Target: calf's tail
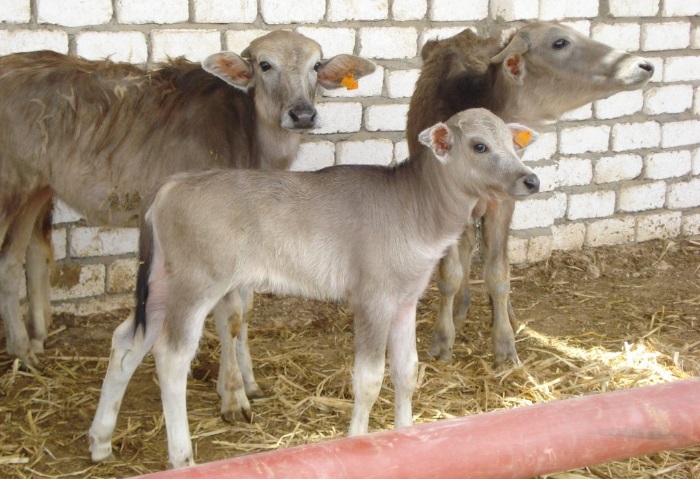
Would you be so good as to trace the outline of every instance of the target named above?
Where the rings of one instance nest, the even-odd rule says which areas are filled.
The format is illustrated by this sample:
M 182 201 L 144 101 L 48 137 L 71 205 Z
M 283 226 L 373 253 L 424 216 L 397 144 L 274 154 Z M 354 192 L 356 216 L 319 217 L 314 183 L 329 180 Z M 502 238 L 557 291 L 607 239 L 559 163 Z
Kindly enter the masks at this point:
M 149 280 L 153 253 L 154 241 L 153 228 L 147 214 L 140 229 L 139 242 L 139 256 L 137 277 L 134 334 L 138 333 L 139 328 L 143 327 L 143 332 L 145 335 L 147 318 L 146 311 L 146 307 L 149 294 Z

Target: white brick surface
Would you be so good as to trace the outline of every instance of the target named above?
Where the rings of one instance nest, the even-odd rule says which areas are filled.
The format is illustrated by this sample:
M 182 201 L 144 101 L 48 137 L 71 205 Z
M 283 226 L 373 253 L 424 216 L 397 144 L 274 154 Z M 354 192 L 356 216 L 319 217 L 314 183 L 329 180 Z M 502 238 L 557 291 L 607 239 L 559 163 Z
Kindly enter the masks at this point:
M 406 118 L 408 111 L 409 104 L 392 104 L 390 105 L 372 105 L 367 108 L 365 118 L 365 128 L 369 131 L 404 131 L 406 128 Z
M 628 180 L 636 178 L 641 174 L 643 166 L 643 161 L 641 155 L 627 154 L 620 154 L 620 155 L 601 157 L 595 164 L 593 181 L 597 184 L 605 183 Z
M 551 159 L 556 154 L 558 145 L 556 132 L 545 132 L 540 134 L 536 142 L 530 144 L 524 151 L 522 155 L 522 161 L 529 162 Z
M 665 213 L 650 215 L 639 217 L 637 221 L 637 232 L 636 241 L 642 242 L 654 239 L 661 239 L 674 238 L 680 235 L 681 230 L 682 216 L 680 212 Z
M 661 139 L 661 128 L 658 122 L 649 121 L 641 123 L 630 123 L 614 124 L 612 132 L 612 149 L 617 152 L 622 151 L 659 146 Z
M 262 17 L 265 22 L 269 24 L 317 23 L 325 16 L 326 4 L 325 0 L 260 0 L 260 8 Z
M 64 223 L 70 223 L 75 222 L 80 220 L 83 216 L 67 205 L 59 199 L 54 200 L 53 216 L 52 220 L 54 225 Z
M 406 140 L 402 140 L 395 143 L 394 148 L 394 161 L 398 163 L 402 162 L 409 157 L 409 153 L 408 144 Z
M 511 230 L 521 230 L 535 228 L 548 227 L 552 225 L 555 219 L 561 217 L 566 207 L 565 195 L 553 195 L 545 199 L 527 199 L 516 202 L 515 209 L 511 226 Z
M 30 0 L 0 0 L 0 23 L 4 22 L 7 23 L 29 23 L 31 16 Z
M 681 233 L 685 236 L 691 236 L 700 235 L 700 213 L 696 214 L 687 214 L 682 217 Z
M 386 78 L 387 93 L 390 98 L 406 98 L 411 97 L 415 88 L 415 84 L 420 74 L 420 69 L 412 69 L 410 70 L 396 70 L 388 71 Z
M 240 54 L 248 47 L 253 40 L 262 36 L 269 32 L 265 30 L 255 29 L 245 29 L 243 30 L 228 30 L 225 34 L 225 42 L 224 49 L 233 52 Z
M 644 177 L 650 179 L 664 179 L 682 176 L 691 172 L 691 156 L 690 151 L 686 150 L 680 151 L 668 151 L 651 154 L 645 158 L 645 162 Z
M 690 208 L 700 206 L 700 179 L 694 179 L 687 182 L 676 183 L 669 186 L 669 189 L 667 201 L 667 207 L 674 209 Z
M 359 164 L 382 165 L 387 165 L 392 162 L 394 145 L 390 140 L 382 139 L 373 139 L 375 140 L 357 141 L 344 141 L 336 144 L 337 158 L 337 164 Z
M 56 269 L 52 278 L 52 286 L 50 295 L 51 301 L 56 301 L 88 297 L 98 295 L 103 293 L 105 288 L 105 266 L 101 264 L 82 265 L 76 264 L 74 265 L 62 265 Z
M 611 128 L 605 124 L 600 126 L 590 126 L 574 127 L 562 129 L 560 139 L 560 143 L 559 147 L 562 154 L 579 154 L 587 152 L 603 152 L 608 150 L 609 139 Z
M 594 17 L 598 15 L 599 5 L 599 0 L 593 0 L 563 1 L 559 0 L 540 0 L 540 13 L 539 18 L 542 20 L 559 20 L 571 18 Z
M 693 87 L 690 85 L 671 85 L 651 88 L 644 93 L 644 105 L 643 112 L 650 115 L 668 113 L 680 113 L 691 108 L 693 104 Z
M 506 21 L 522 20 L 527 19 L 534 19 L 538 18 L 539 0 L 490 0 L 490 12 L 491 18 L 501 18 Z
M 355 132 L 360 130 L 362 115 L 362 106 L 360 103 L 334 102 L 328 102 L 324 103 L 317 103 L 316 107 L 319 123 L 319 127 L 313 130 L 313 134 L 344 133 Z
M 371 74 L 357 80 L 358 82 L 358 88 L 354 90 L 348 90 L 344 87 L 333 89 L 325 89 L 321 86 L 320 90 L 325 97 L 338 97 L 351 98 L 377 96 L 381 96 L 383 90 L 385 69 L 377 64 L 375 71 Z
M 550 165 L 532 166 L 532 170 L 538 177 L 540 181 L 540 192 L 547 192 L 554 191 L 558 185 L 558 166 L 555 164 L 548 164 Z
M 662 124 L 661 132 L 662 136 L 661 146 L 665 148 L 670 148 L 680 146 L 690 145 L 700 143 L 700 120 L 689 120 L 685 121 L 681 121 Z
M 586 218 L 596 218 L 609 216 L 613 214 L 615 209 L 615 193 L 612 191 L 596 191 L 596 192 L 576 194 L 569 195 L 569 203 L 566 217 L 570 220 L 576 220 Z
M 379 20 L 388 18 L 388 0 L 328 0 L 328 20 L 332 22 L 336 22 L 352 20 Z
M 561 121 L 572 121 L 590 119 L 593 115 L 592 104 L 589 103 L 573 110 L 568 111 L 564 113 L 561 117 Z
M 335 161 L 335 143 L 328 141 L 315 141 L 311 142 L 302 143 L 290 169 L 293 171 L 313 171 L 334 165 Z
M 521 238 L 511 235 L 508 241 L 508 245 L 507 256 L 510 264 L 521 264 L 526 263 L 527 259 L 527 252 L 529 239 L 525 238 Z
M 106 291 L 110 293 L 125 293 L 131 291 L 135 288 L 138 266 L 138 259 L 120 259 L 115 261 L 108 266 L 107 270 Z
M 642 109 L 644 102 L 644 96 L 642 90 L 634 90 L 636 91 L 622 92 L 605 99 L 596 101 L 594 104 L 596 118 L 601 119 L 611 119 L 634 114 Z
M 596 221 L 588 225 L 584 242 L 584 246 L 594 247 L 628 243 L 633 241 L 635 236 L 635 219 L 632 217 L 624 218 L 608 219 Z
M 561 23 L 577 31 L 583 35 L 590 37 L 591 27 L 591 22 L 588 20 L 570 20 L 568 21 L 562 21 Z
M 415 20 L 420 20 L 426 15 L 427 9 L 427 0 L 394 0 L 391 7 L 394 20 L 400 21 Z
M 99 25 L 107 23 L 112 19 L 112 4 L 111 0 L 63 0 L 59 2 L 55 0 L 36 0 L 38 23 L 59 25 L 71 27 L 93 25 Z
M 700 175 L 700 149 L 696 149 L 693 153 L 692 156 L 692 160 L 691 173 L 694 175 Z
M 660 0 L 609 0 L 609 4 L 610 14 L 616 17 L 628 17 L 649 16 L 653 16 L 658 13 Z
M 592 38 L 598 41 L 617 48 L 628 51 L 637 51 L 640 47 L 640 25 L 636 23 L 617 23 L 615 24 L 598 24 L 592 27 Z
M 411 58 L 417 55 L 417 32 L 415 28 L 411 27 L 367 27 L 360 29 L 360 55 L 369 58 L 394 59 Z
M 691 35 L 691 47 L 694 48 L 700 48 L 700 26 L 696 26 L 693 30 L 692 34 Z
M 171 58 L 182 56 L 186 57 L 189 61 L 201 61 L 211 54 L 216 53 L 222 50 L 219 31 L 213 30 L 171 30 L 154 30 L 151 35 L 152 39 L 152 56 L 154 62 L 164 62 Z
M 665 64 L 663 58 L 655 57 L 645 57 L 654 67 L 654 72 L 651 79 L 650 78 L 650 83 L 658 83 L 663 81 Z
M 54 30 L 0 30 L 0 55 L 5 55 L 13 53 L 47 49 L 62 53 L 68 53 L 69 49 L 68 44 L 68 36 L 64 31 Z
M 690 42 L 690 23 L 686 22 L 667 22 L 665 23 L 644 24 L 642 28 L 642 50 L 647 51 L 652 51 L 669 50 L 687 48 Z
M 130 32 L 81 32 L 77 34 L 75 38 L 76 44 L 76 53 L 80 56 L 88 59 L 97 60 L 107 59 L 118 62 L 141 63 L 146 63 L 148 60 L 148 49 L 146 37 L 143 33 L 132 31 Z
M 349 28 L 310 27 L 300 27 L 295 30 L 301 34 L 313 39 L 321 45 L 323 53 L 323 57 L 327 59 L 340 54 L 353 54 L 356 41 L 356 33 L 355 29 Z
M 457 6 L 453 0 L 432 0 L 429 9 L 429 19 L 436 21 L 461 21 L 478 20 L 488 18 L 489 0 L 472 0 L 468 3 Z
M 115 0 L 116 13 L 117 19 L 120 23 L 131 24 L 169 24 L 173 23 L 186 22 L 189 17 L 189 13 L 188 0 Z
M 529 240 L 528 245 L 526 261 L 529 263 L 533 263 L 543 261 L 550 258 L 553 247 L 553 239 L 551 235 L 545 235 L 533 237 Z
M 667 190 L 667 186 L 665 182 L 657 182 L 627 187 L 621 189 L 619 196 L 619 210 L 623 212 L 632 212 L 645 211 L 663 207 Z
M 54 258 L 54 260 L 59 260 L 64 259 L 67 255 L 67 232 L 65 228 L 53 228 L 51 234 L 51 241 Z
M 664 0 L 664 6 L 662 12 L 664 16 L 685 16 L 700 15 L 700 3 L 696 0 Z
M 665 59 L 664 70 L 664 81 L 668 82 L 700 80 L 700 56 L 685 56 L 681 57 L 672 57 Z
M 230 0 L 193 0 L 193 18 L 195 22 L 208 23 L 250 23 L 254 22 L 257 16 L 257 0 L 238 0 L 234 2 Z
M 557 225 L 552 227 L 553 244 L 552 246 L 554 250 L 564 250 L 562 251 L 578 250 L 582 248 L 584 243 L 586 228 L 583 223 L 569 223 L 571 224 Z
M 576 158 L 563 158 L 558 161 L 557 184 L 560 186 L 578 186 L 590 184 L 593 176 L 592 160 L 588 159 Z
M 71 257 L 78 257 L 82 258 L 86 257 L 127 254 L 136 252 L 138 247 L 138 229 L 134 228 L 112 228 L 90 227 L 78 227 L 72 229 L 70 233 L 70 242 L 69 249 Z

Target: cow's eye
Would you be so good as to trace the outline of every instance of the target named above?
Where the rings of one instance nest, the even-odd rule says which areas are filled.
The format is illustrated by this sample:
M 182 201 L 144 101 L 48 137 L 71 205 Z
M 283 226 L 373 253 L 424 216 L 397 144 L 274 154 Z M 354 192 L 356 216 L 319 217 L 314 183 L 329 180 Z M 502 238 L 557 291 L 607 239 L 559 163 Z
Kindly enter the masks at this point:
M 473 149 L 478 153 L 485 153 L 488 149 L 486 145 L 482 143 L 478 143 L 474 145 Z
M 570 43 L 568 40 L 564 39 L 557 39 L 552 45 L 553 49 L 560 50 L 564 48 Z
M 261 61 L 259 64 L 260 67 L 263 72 L 265 72 L 271 69 L 271 65 L 267 62 L 265 61 Z
M 322 65 L 321 62 L 317 62 L 314 66 L 314 69 L 317 73 L 319 71 Z

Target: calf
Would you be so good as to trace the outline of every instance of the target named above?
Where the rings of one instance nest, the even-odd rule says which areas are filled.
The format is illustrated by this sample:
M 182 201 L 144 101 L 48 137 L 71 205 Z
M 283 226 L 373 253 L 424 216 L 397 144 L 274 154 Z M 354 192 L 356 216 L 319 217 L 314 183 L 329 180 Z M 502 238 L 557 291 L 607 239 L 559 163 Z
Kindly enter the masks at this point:
M 374 71 L 374 64 L 352 55 L 340 55 L 323 61 L 319 43 L 292 31 L 275 31 L 253 41 L 241 55 L 229 52 L 216 53 L 200 64 L 177 60 L 150 71 L 128 64 L 85 60 L 48 51 L 14 54 L 0 58 L 0 236 L 0 315 L 4 320 L 8 353 L 35 367 L 38 363 L 37 354 L 42 352 L 50 315 L 48 268 L 50 260 L 51 196 L 58 196 L 94 224 L 116 226 L 137 226 L 144 199 L 164 177 L 180 171 L 215 167 L 285 169 L 297 153 L 301 131 L 316 126 L 317 118 L 314 101 L 317 84 L 336 89 L 350 72 L 356 79 Z M 229 362 L 227 314 L 246 314 L 253 296 L 246 291 L 221 306 L 218 324 L 224 343 L 222 369 L 224 378 Z M 19 295 L 21 270 L 25 253 L 30 309 L 26 323 L 21 319 Z M 258 390 L 250 373 L 247 388 L 252 395 Z M 243 357 L 243 372 L 250 370 L 249 358 Z M 245 330 L 238 338 L 245 342 Z
M 425 148 L 417 140 L 416 134 L 435 122 L 441 121 L 466 108 L 481 107 L 489 109 L 506 121 L 517 121 L 533 125 L 558 118 L 564 112 L 621 91 L 639 89 L 649 81 L 655 69 L 649 61 L 594 41 L 563 25 L 537 22 L 526 25 L 508 36 L 504 42 L 497 38 L 484 39 L 467 30 L 451 38 L 426 43 L 422 51 L 424 65 L 411 100 L 407 123 L 407 136 L 410 154 L 415 154 Z M 496 198 L 483 203 L 476 209 L 481 219 L 485 282 L 493 309 L 493 346 L 496 364 L 505 361 L 519 362 L 515 345 L 514 332 L 517 328 L 517 321 L 509 300 L 509 267 L 507 255 L 507 242 L 514 206 L 511 198 Z M 449 248 L 438 269 L 441 301 L 430 354 L 442 360 L 451 359 L 456 329 L 464 324 L 470 302 L 469 275 L 471 256 L 477 241 L 476 224 L 470 223 L 458 245 Z
M 416 305 L 445 249 L 457 241 L 468 220 L 470 212 L 480 198 L 522 197 L 538 191 L 540 181 L 519 159 L 512 145 L 514 135 L 531 131 L 517 124 L 508 125 L 484 109 L 471 109 L 423 131 L 419 140 L 430 148 L 394 168 L 352 165 L 331 167 L 315 172 L 214 171 L 177 175 L 166 182 L 158 192 L 141 229 L 139 282 L 136 312 L 117 328 L 112 339 L 112 352 L 97 411 L 89 435 L 92 460 L 99 461 L 111 456 L 111 441 L 119 406 L 129 379 L 146 353 L 153 347 L 163 403 L 170 463 L 176 467 L 194 463 L 185 403 L 187 372 L 195 353 L 208 310 L 237 289 L 256 289 L 328 300 L 346 299 L 355 315 L 354 405 L 349 435 L 367 433 L 369 412 L 380 391 L 388 349 L 391 379 L 396 391 L 395 423 L 398 428 L 412 424 L 411 397 L 416 385 L 417 361 L 415 334 Z

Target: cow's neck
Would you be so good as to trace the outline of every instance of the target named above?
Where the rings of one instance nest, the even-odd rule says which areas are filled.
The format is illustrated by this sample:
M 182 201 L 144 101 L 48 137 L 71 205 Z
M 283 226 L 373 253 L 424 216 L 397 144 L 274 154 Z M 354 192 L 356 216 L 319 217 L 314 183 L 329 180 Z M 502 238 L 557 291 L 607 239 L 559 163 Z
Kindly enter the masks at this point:
M 257 143 L 260 162 L 260 167 L 264 169 L 288 169 L 297 153 L 300 142 L 300 135 L 293 131 L 282 128 L 277 124 L 272 124 L 261 120 L 257 125 Z
M 486 107 L 506 122 L 512 122 L 521 123 L 531 127 L 535 127 L 540 126 L 548 121 L 555 120 L 557 115 L 552 106 L 537 100 L 535 92 L 522 86 L 514 84 L 511 80 L 507 79 L 500 70 L 496 76 L 494 84 L 493 105 Z

